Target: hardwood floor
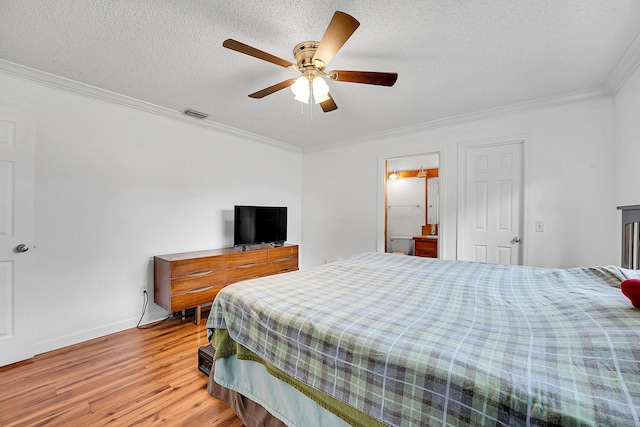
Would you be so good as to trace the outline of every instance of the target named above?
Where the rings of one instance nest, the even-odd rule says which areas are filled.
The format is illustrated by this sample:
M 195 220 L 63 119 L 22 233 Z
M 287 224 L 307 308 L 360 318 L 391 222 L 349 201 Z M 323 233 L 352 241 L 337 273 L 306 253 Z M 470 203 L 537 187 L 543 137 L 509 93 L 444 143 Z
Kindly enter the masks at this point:
M 207 344 L 205 322 L 195 326 L 191 317 L 184 320 L 177 318 L 147 329 L 132 329 L 39 355 L 29 360 L 0 368 L 0 426 L 97 426 L 106 425 L 123 426 L 140 425 L 240 427 L 244 426 L 229 406 L 212 398 L 207 392 L 207 377 L 197 369 L 197 347 Z

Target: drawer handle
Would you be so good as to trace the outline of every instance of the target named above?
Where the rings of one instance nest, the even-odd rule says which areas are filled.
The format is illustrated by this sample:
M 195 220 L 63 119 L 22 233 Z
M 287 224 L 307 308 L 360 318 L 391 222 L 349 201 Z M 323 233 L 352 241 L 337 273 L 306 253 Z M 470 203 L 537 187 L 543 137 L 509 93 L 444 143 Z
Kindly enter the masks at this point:
M 187 293 L 197 293 L 205 291 L 213 288 L 213 286 L 206 286 L 208 287 L 204 287 L 188 291 Z
M 260 263 L 251 263 L 253 264 L 249 264 L 241 265 L 234 268 L 251 268 L 255 266 L 260 265 Z
M 195 277 L 207 275 L 213 273 L 213 270 L 208 270 L 206 271 L 193 273 L 185 275 L 184 277 Z

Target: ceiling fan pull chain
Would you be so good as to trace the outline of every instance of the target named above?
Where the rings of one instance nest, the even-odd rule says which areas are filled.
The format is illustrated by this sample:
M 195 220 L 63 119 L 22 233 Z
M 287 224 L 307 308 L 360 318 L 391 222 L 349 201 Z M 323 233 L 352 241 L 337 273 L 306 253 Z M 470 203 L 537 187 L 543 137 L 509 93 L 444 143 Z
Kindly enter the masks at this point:
M 310 108 L 310 122 L 313 122 L 313 100 L 314 102 L 313 87 L 311 79 L 309 82 L 309 104 L 308 104 Z

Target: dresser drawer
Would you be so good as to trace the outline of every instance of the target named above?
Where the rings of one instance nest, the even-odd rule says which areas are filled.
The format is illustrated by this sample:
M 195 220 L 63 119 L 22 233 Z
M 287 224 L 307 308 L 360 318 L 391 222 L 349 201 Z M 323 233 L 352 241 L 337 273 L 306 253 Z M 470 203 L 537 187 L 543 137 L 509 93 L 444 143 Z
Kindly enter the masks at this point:
M 192 274 L 218 270 L 223 270 L 227 268 L 227 256 L 217 256 L 213 257 L 195 258 L 190 259 L 171 261 L 171 278 L 190 275 Z
M 283 246 L 281 247 L 276 247 L 268 249 L 268 257 L 269 261 L 274 260 L 279 258 L 298 257 L 298 246 Z
M 298 270 L 298 257 L 288 257 L 286 258 L 281 258 L 269 261 L 268 266 L 268 274 L 274 274 Z
M 265 276 L 267 272 L 267 262 L 262 263 L 245 265 L 234 268 L 229 268 L 227 271 L 227 283 L 231 284 L 239 281 Z
M 227 256 L 227 267 L 230 268 L 247 265 L 262 263 L 267 263 L 267 250 L 249 250 L 251 251 L 233 253 Z
M 190 291 L 209 286 L 225 285 L 227 279 L 226 270 L 218 270 L 216 271 L 207 271 L 199 273 L 195 273 L 180 277 L 171 279 L 171 294 L 177 294 Z
M 179 311 L 188 308 L 198 306 L 212 302 L 219 290 L 221 290 L 226 285 L 221 285 L 217 286 L 210 286 L 184 293 L 171 295 L 171 311 Z

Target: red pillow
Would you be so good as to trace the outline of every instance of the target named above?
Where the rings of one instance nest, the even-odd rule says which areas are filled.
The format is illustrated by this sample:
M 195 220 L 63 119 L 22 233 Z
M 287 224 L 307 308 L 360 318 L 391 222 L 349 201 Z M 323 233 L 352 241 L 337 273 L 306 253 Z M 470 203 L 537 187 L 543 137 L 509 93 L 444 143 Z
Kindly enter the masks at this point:
M 640 279 L 632 278 L 624 280 L 621 284 L 621 290 L 624 295 L 631 300 L 632 305 L 637 308 L 640 308 Z

